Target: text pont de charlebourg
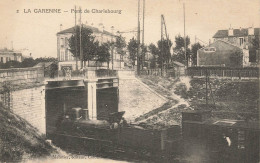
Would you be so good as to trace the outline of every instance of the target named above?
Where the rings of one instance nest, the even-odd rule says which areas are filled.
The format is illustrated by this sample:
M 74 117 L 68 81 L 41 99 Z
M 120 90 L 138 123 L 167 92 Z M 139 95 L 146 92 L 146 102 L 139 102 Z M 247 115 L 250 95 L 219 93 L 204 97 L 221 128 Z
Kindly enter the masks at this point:
M 70 12 L 72 13 L 100 13 L 117 14 L 121 14 L 122 10 L 114 9 L 87 9 L 81 10 L 83 9 L 79 10 L 71 9 Z M 24 9 L 24 13 L 57 13 L 68 12 L 70 11 L 64 10 L 64 11 L 60 9 Z

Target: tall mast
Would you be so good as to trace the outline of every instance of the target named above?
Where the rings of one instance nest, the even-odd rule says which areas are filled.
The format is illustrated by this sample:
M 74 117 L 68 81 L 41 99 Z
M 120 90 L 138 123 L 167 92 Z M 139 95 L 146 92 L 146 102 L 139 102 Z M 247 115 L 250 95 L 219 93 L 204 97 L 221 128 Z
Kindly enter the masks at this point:
M 161 15 L 161 75 L 163 75 L 163 70 L 164 66 L 163 68 L 164 61 L 163 46 L 163 15 Z
M 139 55 L 140 40 L 140 0 L 138 0 L 138 28 L 137 43 L 137 74 L 140 75 L 140 55 L 139 57 L 140 53 Z
M 78 62 L 77 49 L 77 38 L 76 27 L 77 29 L 76 23 L 77 25 L 76 20 L 76 5 L 75 8 L 75 26 L 74 30 L 75 36 L 75 52 L 76 66 L 76 70 L 78 70 Z
M 185 3 L 183 3 L 183 7 L 184 21 L 184 53 L 185 59 L 187 62 L 187 68 L 188 66 L 188 57 L 186 55 L 186 39 L 185 26 Z
M 144 27 L 145 13 L 145 0 L 143 0 L 143 25 L 142 38 L 142 45 L 144 48 Z M 143 51 L 142 60 L 142 68 L 143 68 L 145 60 L 145 54 Z

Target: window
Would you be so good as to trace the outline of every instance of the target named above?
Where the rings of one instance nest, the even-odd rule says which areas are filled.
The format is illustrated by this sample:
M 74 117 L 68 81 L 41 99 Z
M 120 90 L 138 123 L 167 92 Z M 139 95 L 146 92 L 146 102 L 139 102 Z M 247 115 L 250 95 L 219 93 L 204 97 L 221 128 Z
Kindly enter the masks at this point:
M 215 52 L 216 50 L 216 48 L 214 47 L 208 47 L 203 50 L 206 52 Z
M 62 55 L 60 57 L 61 59 L 59 60 L 64 61 L 64 52 L 62 51 L 60 55 Z
M 65 41 L 65 47 L 68 46 L 68 38 L 66 36 Z
M 62 38 L 60 39 L 61 43 L 61 45 L 60 43 L 61 47 L 64 47 L 64 38 Z
M 244 38 L 239 38 L 240 44 L 240 46 L 242 46 L 244 42 Z
M 1 57 L 1 63 L 3 63 L 3 57 Z
M 68 61 L 68 49 L 66 49 L 65 52 L 65 61 Z

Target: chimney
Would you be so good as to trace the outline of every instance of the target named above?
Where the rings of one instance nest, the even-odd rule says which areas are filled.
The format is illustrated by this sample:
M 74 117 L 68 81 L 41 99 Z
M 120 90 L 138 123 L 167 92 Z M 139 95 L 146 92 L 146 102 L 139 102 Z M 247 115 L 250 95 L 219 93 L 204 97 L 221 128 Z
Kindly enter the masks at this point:
M 63 29 L 63 25 L 61 23 L 60 25 L 60 31 L 64 30 Z
M 114 36 L 114 28 L 115 30 L 114 26 L 111 26 L 111 32 Z
M 228 36 L 233 36 L 233 28 L 230 27 L 228 31 Z
M 120 31 L 117 31 L 116 34 L 118 36 L 120 36 Z
M 82 109 L 82 113 L 84 121 L 85 120 L 89 120 L 89 118 L 88 109 Z
M 101 23 L 99 23 L 98 26 L 98 30 L 102 32 L 103 34 L 104 29 L 104 25 Z
M 254 35 L 254 28 L 250 27 L 248 29 L 248 35 Z

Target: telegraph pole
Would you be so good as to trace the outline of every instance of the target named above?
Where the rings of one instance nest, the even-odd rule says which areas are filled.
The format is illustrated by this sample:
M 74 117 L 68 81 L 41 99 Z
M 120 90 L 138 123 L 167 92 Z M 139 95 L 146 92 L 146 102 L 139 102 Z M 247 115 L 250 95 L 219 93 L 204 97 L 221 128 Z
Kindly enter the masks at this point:
M 81 17 L 81 6 L 80 9 L 80 66 L 82 70 L 83 66 L 83 54 L 82 51 L 83 53 L 82 48 L 82 33 L 81 29 L 82 31 Z
M 77 25 L 76 20 L 76 5 L 75 8 L 75 26 L 74 30 L 75 34 L 75 52 L 76 66 L 76 70 L 78 70 L 78 62 L 77 49 L 77 34 L 76 31 L 77 27 L 76 23 Z
M 114 43 L 113 36 L 111 36 L 112 49 L 111 50 L 112 64 L 112 70 L 114 70 L 114 53 L 113 55 L 114 51 Z M 114 26 L 111 27 L 112 34 L 115 34 L 113 32 L 114 30 Z M 121 64 L 121 63 L 120 62 L 120 64 Z
M 183 7 L 184 21 L 184 50 L 185 60 L 187 60 L 187 68 L 188 66 L 188 57 L 186 55 L 186 39 L 185 26 L 185 3 L 183 3 Z
M 140 18 L 139 20 L 140 16 L 140 0 L 138 0 L 138 27 L 137 42 L 137 74 L 140 75 L 140 55 L 139 57 L 140 53 L 139 55 L 140 41 Z
M 163 46 L 163 15 L 161 15 L 161 74 L 163 77 L 163 71 L 164 65 L 163 67 L 164 61 Z
M 142 38 L 142 45 L 144 49 L 144 27 L 145 13 L 145 0 L 143 0 L 143 25 Z M 143 68 L 145 61 L 145 54 L 143 50 L 142 54 L 143 52 L 142 59 L 142 68 Z

